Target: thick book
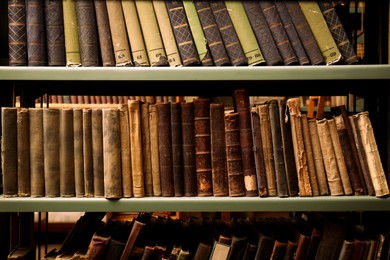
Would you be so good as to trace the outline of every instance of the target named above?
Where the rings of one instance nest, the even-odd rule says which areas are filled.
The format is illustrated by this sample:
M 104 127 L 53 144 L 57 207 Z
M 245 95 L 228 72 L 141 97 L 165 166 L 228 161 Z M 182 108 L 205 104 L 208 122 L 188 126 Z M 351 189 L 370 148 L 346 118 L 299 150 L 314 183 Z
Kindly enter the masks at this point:
M 213 60 L 216 66 L 224 66 L 231 65 L 230 58 L 229 60 L 228 54 L 219 29 L 215 18 L 209 3 L 209 1 L 205 0 L 198 0 L 194 2 L 198 15 L 207 43 L 209 49 Z
M 106 224 L 106 226 L 97 231 L 93 234 L 89 244 L 86 252 L 85 255 L 87 259 L 103 259 L 105 255 L 111 241 L 111 235 L 109 231 L 107 229 L 108 224 Z
M 26 18 L 26 2 L 23 0 L 8 0 L 8 40 L 9 66 L 27 66 L 27 41 Z
M 78 31 L 78 24 L 76 10 L 76 1 L 70 1 L 62 0 L 63 8 L 64 30 L 65 47 L 66 67 L 81 67 L 81 62 L 80 45 Z
M 17 162 L 17 171 L 18 181 L 17 179 L 18 187 L 18 197 L 30 197 L 31 193 L 30 168 L 30 162 L 29 129 L 29 109 L 21 107 L 17 109 Z
M 45 27 L 46 44 L 47 66 L 65 66 L 66 62 L 65 55 L 64 25 L 64 24 L 62 7 L 63 9 L 62 1 L 45 0 L 44 3 Z
M 151 158 L 150 135 L 149 112 L 149 103 L 141 103 L 141 122 L 142 144 L 142 154 L 143 164 L 144 180 L 144 184 L 145 196 L 153 196 L 153 180 L 152 171 Z
M 196 66 L 201 64 L 197 50 L 195 44 L 194 39 L 191 32 L 182 1 L 177 1 L 165 0 L 166 8 L 167 8 L 171 24 L 175 37 L 178 47 L 183 66 Z
M 149 104 L 149 122 L 150 148 L 152 180 L 153 192 L 153 196 L 161 196 L 161 190 L 160 171 L 159 154 L 158 131 L 158 120 L 157 105 L 155 104 Z
M 134 246 L 135 246 L 137 238 L 139 237 L 146 224 L 137 219 L 136 218 L 133 222 L 131 230 L 126 242 L 124 249 L 120 258 L 122 260 L 130 259 L 129 258 L 130 256 Z
M 46 66 L 47 64 L 46 46 L 45 23 L 44 6 L 44 2 L 39 0 L 27 0 L 26 3 L 26 22 L 27 44 L 27 58 L 28 66 Z
M 75 193 L 75 197 L 85 197 L 84 169 L 84 158 L 83 135 L 83 108 L 73 108 L 73 124 L 74 146 L 73 144 L 74 150 L 74 159 Z
M 122 193 L 123 197 L 133 197 L 132 180 L 131 154 L 130 141 L 130 133 L 129 114 L 128 107 L 127 103 L 122 103 L 119 108 L 120 132 L 120 136 L 121 158 L 121 164 L 122 186 Z
M 92 154 L 93 160 L 92 158 L 93 164 L 93 191 L 94 197 L 104 197 L 104 173 L 103 168 L 104 170 L 103 147 L 103 137 L 102 108 L 93 108 L 91 111 L 91 117 L 92 139 Z
M 170 106 L 171 114 L 170 112 L 171 127 L 172 149 L 172 165 L 174 185 L 174 195 L 177 197 L 184 196 L 184 186 L 183 163 L 183 153 L 181 121 L 181 107 L 180 102 L 170 102 Z
M 83 128 L 82 132 L 83 134 L 83 156 L 84 174 L 83 172 L 84 180 L 84 189 L 86 197 L 94 197 L 94 153 L 93 146 L 92 123 L 92 110 L 89 108 L 83 108 Z

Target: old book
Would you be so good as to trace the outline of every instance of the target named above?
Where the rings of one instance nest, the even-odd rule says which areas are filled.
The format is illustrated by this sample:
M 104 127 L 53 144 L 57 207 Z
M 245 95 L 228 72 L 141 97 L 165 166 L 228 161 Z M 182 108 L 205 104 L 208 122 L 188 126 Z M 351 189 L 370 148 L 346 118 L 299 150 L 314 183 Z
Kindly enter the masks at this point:
M 65 49 L 66 67 L 81 67 L 81 61 L 80 46 L 78 32 L 78 24 L 76 10 L 76 1 L 70 1 L 62 0 L 63 8 L 64 30 Z
M 306 259 L 307 250 L 308 250 L 310 242 L 310 236 L 299 231 L 297 243 L 297 247 L 295 253 L 295 258 L 293 259 Z
M 198 55 L 202 66 L 212 66 L 214 65 L 206 40 L 196 9 L 194 2 L 191 0 L 183 0 L 183 5 L 187 18 L 190 28 L 191 32 L 193 36 Z
M 17 109 L 16 125 L 17 139 L 17 173 L 18 197 L 27 197 L 31 196 L 30 181 L 30 162 L 29 129 L 29 112 L 28 108 L 21 107 Z
M 183 149 L 182 140 L 181 107 L 180 102 L 170 102 L 170 113 L 172 146 L 172 165 L 174 185 L 174 195 L 177 197 L 184 196 L 184 186 L 183 163 Z
M 26 19 L 26 2 L 22 0 L 8 0 L 8 40 L 9 66 L 27 66 L 27 42 Z
M 352 240 L 345 239 L 343 242 L 342 246 L 340 250 L 339 258 L 340 260 L 345 259 L 351 259 L 352 254 L 354 247 L 354 241 Z
M 240 141 L 239 114 L 236 112 L 232 112 L 225 115 L 225 130 L 226 152 L 227 168 L 228 180 L 229 196 L 235 197 L 238 196 L 245 196 L 245 189 L 244 176 L 242 162 Z
M 131 230 L 126 242 L 125 246 L 120 258 L 122 260 L 129 259 L 129 257 L 133 248 L 135 245 L 137 239 L 140 235 L 146 224 L 142 222 L 139 220 L 135 219 L 133 222 Z
M 161 191 L 160 172 L 159 157 L 158 130 L 158 122 L 157 105 L 155 104 L 149 104 L 149 121 L 150 141 L 151 163 L 152 179 L 153 183 L 153 196 L 161 196 Z
M 341 179 L 337 164 L 337 161 L 334 149 L 330 131 L 328 121 L 328 119 L 324 118 L 316 121 L 320 144 L 322 154 L 327 178 L 330 195 L 344 195 L 344 193 Z
M 59 134 L 59 110 L 54 108 L 47 108 L 43 110 L 43 134 L 44 164 L 45 188 L 45 196 L 50 197 L 60 197 L 60 166 L 59 143 L 60 139 Z
M 276 239 L 270 235 L 267 234 L 262 231 L 263 230 L 257 229 L 256 231 L 258 234 L 258 241 L 257 248 L 256 252 L 255 259 L 270 259 L 272 252 Z
M 249 98 L 249 94 L 247 89 L 236 89 L 233 94 L 233 98 L 235 110 L 239 115 L 240 142 L 241 150 L 242 164 L 244 176 L 244 180 L 246 193 L 246 196 L 258 196 L 256 175 L 255 168 L 254 154 L 252 149 L 253 145 L 250 109 Z
M 228 11 L 224 1 L 210 1 L 210 5 L 213 15 L 214 13 L 215 20 L 221 34 L 222 39 L 229 58 L 232 66 L 247 66 L 248 62 L 246 58 L 234 27 L 232 22 Z
M 267 23 L 262 10 L 260 6 L 259 1 L 242 1 L 243 6 L 245 10 L 254 33 L 260 47 L 262 53 L 267 64 L 272 66 L 275 65 L 279 65 L 283 64 L 282 58 L 278 50 Z
M 294 25 L 289 13 L 285 4 L 285 1 L 275 1 L 275 5 L 278 11 L 279 15 L 284 27 L 287 34 L 289 40 L 300 65 L 306 65 L 310 64 L 310 61 L 306 53 L 300 38 Z
M 159 29 L 160 29 L 161 36 L 164 46 L 165 51 L 169 66 L 173 67 L 182 66 L 182 64 L 178 48 L 170 21 L 167 9 L 164 1 L 156 0 L 152 0 L 153 5 Z
M 284 65 L 293 65 L 298 63 L 298 59 L 293 49 L 285 29 L 276 6 L 276 1 L 259 1 L 261 7 L 265 18 L 270 29 L 272 35 L 274 39 L 275 43 L 278 48 L 279 52 L 283 59 Z
M 356 114 L 357 120 L 357 125 L 360 132 L 360 137 L 361 137 L 369 171 L 372 181 L 375 192 L 375 196 L 380 197 L 384 197 L 389 195 L 389 190 L 383 167 L 372 126 L 371 123 L 368 112 L 364 111 Z
M 230 250 L 230 246 L 220 242 L 216 241 L 213 246 L 209 259 L 211 260 L 228 259 L 228 257 Z
M 326 64 L 330 65 L 339 63 L 342 59 L 342 56 L 326 22 L 324 18 L 320 8 L 317 1 L 302 1 L 298 0 L 300 6 L 302 11 L 303 12 L 310 27 L 323 56 Z
M 173 161 L 172 142 L 171 115 L 171 111 L 170 102 L 162 102 L 157 104 L 158 131 L 159 154 L 160 168 L 160 172 L 161 188 L 162 196 L 167 197 L 171 197 L 175 196 L 174 178 L 173 171 Z
M 93 108 L 91 111 L 91 117 L 92 139 L 93 175 L 93 185 L 94 197 L 104 197 L 104 170 L 103 147 L 103 137 L 102 108 Z
M 87 259 L 103 259 L 105 255 L 111 241 L 111 236 L 110 231 L 106 230 L 109 229 L 104 227 L 101 229 L 96 231 L 93 235 L 89 244 L 86 252 L 85 255 Z M 107 227 L 108 223 L 106 226 Z
M 253 149 L 255 162 L 256 176 L 257 180 L 258 192 L 260 197 L 267 197 L 268 195 L 267 183 L 266 170 L 264 159 L 263 148 L 261 136 L 260 125 L 260 117 L 258 107 L 255 105 L 251 107 L 251 116 L 253 143 Z
M 194 255 L 194 260 L 196 260 L 209 259 L 210 253 L 211 255 L 212 247 L 213 246 L 200 242 L 196 251 Z
M 93 142 L 92 127 L 92 110 L 89 108 L 83 108 L 83 132 L 82 130 L 83 136 L 83 157 L 84 171 L 83 175 L 84 177 L 84 181 L 85 197 L 94 197 L 94 164 L 98 165 L 94 158 Z
M 44 164 L 43 137 L 43 108 L 29 108 L 29 130 L 30 134 L 29 138 L 30 154 L 30 162 L 31 194 L 32 197 L 45 197 L 44 182 Z
M 343 58 L 343 63 L 348 64 L 348 65 L 357 63 L 358 61 L 354 48 L 344 28 L 334 7 L 332 1 L 326 0 L 319 0 L 317 2 L 322 12 L 324 18 L 337 45 L 338 48 Z
M 144 40 L 150 64 L 151 67 L 158 66 L 167 66 L 169 65 L 161 36 L 158 22 L 155 13 L 153 5 L 152 0 L 146 0 L 148 1 L 140 0 L 135 0 L 135 4 L 136 6 Z
M 287 242 L 282 241 L 278 240 L 275 240 L 275 241 L 270 258 L 271 259 L 277 260 L 278 259 L 284 259 L 285 254 L 286 252 L 287 246 Z
M 133 63 L 135 67 L 142 66 L 150 66 L 149 60 L 145 45 L 144 38 L 141 27 L 140 20 L 138 16 L 139 14 L 137 11 L 136 4 L 134 0 L 121 0 L 122 8 L 126 26 L 128 40 L 130 45 L 131 53 L 133 59 Z
M 144 180 L 144 184 L 145 196 L 153 196 L 153 181 L 152 170 L 151 159 L 150 136 L 149 113 L 149 103 L 141 103 L 141 118 L 142 152 L 143 164 Z
M 83 131 L 83 108 L 73 108 L 73 126 L 74 146 L 73 144 L 74 150 L 74 163 L 75 197 L 85 197 L 84 169 L 84 162 Z
M 117 67 L 129 66 L 133 66 L 133 63 L 130 46 L 128 41 L 128 37 L 126 29 L 125 19 L 123 13 L 123 9 L 120 1 L 106 1 L 107 12 L 108 14 L 109 26 L 111 34 L 112 42 L 114 53 L 115 63 Z
M 126 198 L 127 197 L 133 197 L 132 182 L 132 174 L 131 157 L 130 138 L 129 115 L 127 102 L 121 104 L 119 108 L 120 132 L 120 137 L 121 159 L 121 164 L 122 186 L 122 196 Z
M 312 31 L 311 30 L 309 25 L 303 12 L 302 11 L 298 1 L 296 0 L 292 0 L 290 1 L 285 1 L 285 4 L 288 11 L 295 27 L 303 45 L 307 55 L 310 61 L 310 64 L 315 65 L 320 65 L 325 63 L 325 60 L 320 50 Z
M 195 66 L 201 64 L 199 56 L 197 52 L 195 44 L 194 39 L 191 32 L 182 1 L 176 1 L 166 0 L 165 2 L 171 24 L 175 37 L 178 47 L 183 66 Z
M 211 151 L 212 182 L 213 188 L 213 196 L 229 196 L 228 188 L 227 167 L 226 154 L 225 131 L 225 125 L 224 120 L 225 108 L 223 103 L 210 103 L 210 129 Z
M 236 32 L 237 32 L 238 37 L 246 57 L 248 61 L 248 66 L 265 65 L 265 60 L 259 46 L 250 24 L 249 20 L 246 14 L 245 10 L 241 1 L 237 1 L 229 0 L 230 1 L 225 1 L 225 5 L 229 11 L 229 14 Z
M 62 1 L 45 0 L 44 3 L 45 27 L 46 44 L 47 66 L 65 66 L 66 63 L 65 54 L 64 25 L 62 5 Z
M 195 147 L 196 177 L 197 175 L 197 186 L 198 196 L 213 196 L 212 183 L 211 146 L 210 133 L 210 99 L 206 98 L 195 98 L 194 101 L 194 125 Z
M 183 156 L 183 168 L 184 190 L 184 196 L 197 196 L 197 180 L 196 171 L 195 146 L 194 109 L 194 102 L 181 102 L 181 114 L 182 134 Z
M 98 35 L 100 52 L 101 62 L 103 67 L 111 67 L 115 66 L 115 61 L 111 35 L 108 15 L 106 1 L 104 0 L 94 0 L 95 13 L 96 17 L 96 22 Z
M 194 2 L 198 15 L 207 43 L 209 49 L 213 60 L 216 66 L 223 66 L 232 65 L 229 58 L 219 29 L 211 8 L 209 2 L 205 0 L 198 0 Z
M 98 41 L 98 33 L 97 29 L 96 18 L 93 1 L 85 0 L 80 0 L 76 1 L 75 0 L 76 6 L 77 24 L 79 39 L 81 62 L 82 67 L 90 67 L 99 66 Z
M 27 58 L 28 66 L 47 66 L 46 44 L 45 25 L 44 5 L 44 1 L 32 0 L 28 0 L 26 3 L 26 22 L 27 44 Z
M 143 164 L 142 149 L 142 133 L 141 110 L 141 101 L 137 100 L 128 100 L 129 118 L 130 147 L 132 171 L 133 197 L 145 197 L 144 180 Z
M 287 107 L 289 110 L 290 120 L 291 126 L 292 138 L 296 168 L 299 190 L 299 196 L 312 196 L 312 191 L 311 187 L 305 148 L 304 144 L 301 120 L 300 119 L 301 115 L 300 106 L 300 98 L 289 98 L 286 103 Z

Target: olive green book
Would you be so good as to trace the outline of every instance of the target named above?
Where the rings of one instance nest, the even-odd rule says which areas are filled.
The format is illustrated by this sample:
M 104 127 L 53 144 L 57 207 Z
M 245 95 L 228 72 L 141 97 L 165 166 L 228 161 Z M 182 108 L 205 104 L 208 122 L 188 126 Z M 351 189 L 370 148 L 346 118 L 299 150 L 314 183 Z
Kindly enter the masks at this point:
M 75 1 L 63 0 L 63 8 L 64 30 L 65 47 L 66 63 L 66 67 L 81 67 L 81 58 L 79 41 L 78 32 L 78 27 Z

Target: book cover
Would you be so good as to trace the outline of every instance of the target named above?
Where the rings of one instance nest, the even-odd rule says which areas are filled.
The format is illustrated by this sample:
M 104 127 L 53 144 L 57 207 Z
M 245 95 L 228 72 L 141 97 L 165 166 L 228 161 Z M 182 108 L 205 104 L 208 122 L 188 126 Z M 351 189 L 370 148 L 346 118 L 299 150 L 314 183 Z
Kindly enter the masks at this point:
M 18 181 L 17 179 L 18 187 L 18 197 L 31 197 L 31 192 L 30 185 L 31 187 L 30 174 L 30 162 L 29 129 L 29 109 L 21 107 L 17 109 L 17 144 L 17 171 Z
M 153 196 L 161 196 L 161 185 L 160 178 L 159 153 L 158 134 L 157 105 L 155 104 L 149 104 L 149 122 L 150 140 L 151 162 L 152 179 L 153 191 Z
M 153 179 L 152 172 L 150 142 L 150 135 L 149 112 L 149 103 L 141 103 L 141 122 L 142 144 L 142 152 L 143 164 L 144 178 L 144 182 L 145 196 L 153 196 Z
M 27 0 L 26 3 L 26 22 L 27 44 L 27 60 L 28 66 L 47 66 L 46 44 L 45 25 L 44 2 L 39 0 Z
M 103 144 L 103 137 L 102 108 L 93 108 L 91 112 L 92 147 L 93 177 L 93 185 L 94 197 L 104 197 L 104 173 Z
M 85 197 L 84 169 L 84 155 L 83 150 L 84 152 L 83 141 L 83 108 L 73 108 L 73 124 L 74 146 L 73 144 L 74 150 L 74 165 L 75 187 L 75 197 Z
M 76 2 L 72 1 L 62 0 L 63 8 L 64 30 L 65 49 L 66 65 L 68 67 L 81 67 L 81 61 L 80 46 L 78 32 L 78 24 L 76 10 Z
M 171 114 L 170 112 L 171 120 L 171 127 L 172 149 L 172 163 L 173 171 L 174 189 L 174 193 L 176 197 L 184 196 L 184 186 L 183 163 L 183 153 L 182 134 L 181 111 L 181 107 L 180 102 L 170 102 L 170 106 Z
M 9 66 L 28 66 L 27 57 L 27 41 L 26 18 L 26 2 L 23 0 L 8 0 L 8 40 Z
M 94 159 L 93 141 L 92 128 L 92 110 L 89 108 L 83 108 L 83 131 L 82 129 L 83 137 L 83 157 L 84 171 L 83 175 L 84 177 L 84 181 L 85 197 L 94 197 L 94 169 L 96 162 Z
M 120 104 L 119 109 L 120 130 L 120 134 L 121 162 L 122 187 L 122 193 L 123 197 L 133 197 L 132 180 L 132 172 L 131 159 L 130 136 L 129 114 L 127 102 Z

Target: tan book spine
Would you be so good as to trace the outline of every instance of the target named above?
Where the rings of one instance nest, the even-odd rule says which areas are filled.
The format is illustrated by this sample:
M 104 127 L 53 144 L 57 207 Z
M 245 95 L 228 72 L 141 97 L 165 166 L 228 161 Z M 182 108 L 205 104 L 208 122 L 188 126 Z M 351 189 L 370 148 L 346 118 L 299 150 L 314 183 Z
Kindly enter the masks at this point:
M 63 6 L 64 31 L 65 46 L 66 66 L 71 67 L 81 67 L 81 58 L 79 41 L 78 32 L 78 28 L 76 10 L 76 5 L 75 1 L 62 0 Z
M 253 66 L 263 64 L 265 64 L 265 60 L 259 46 L 244 8 L 241 1 L 228 0 L 224 2 L 226 6 L 229 11 L 230 17 L 231 19 L 246 57 L 248 61 L 248 66 Z
M 92 139 L 93 173 L 94 197 L 104 197 L 104 171 L 103 148 L 102 115 L 102 108 L 94 108 L 91 112 L 91 117 Z
M 18 191 L 18 197 L 27 197 L 31 196 L 30 183 L 30 158 L 29 135 L 29 123 L 28 108 L 21 107 L 17 109 L 17 161 Z
M 182 64 L 179 52 L 171 25 L 167 9 L 164 1 L 158 0 L 152 0 L 153 5 L 158 23 L 167 58 L 168 60 L 169 66 L 173 67 L 182 66 Z
M 134 66 L 150 66 L 150 65 L 147 53 L 143 36 L 139 19 L 138 20 L 138 15 L 136 7 L 134 0 L 121 0 L 123 12 L 124 17 L 126 25 L 127 33 L 130 45 L 132 57 L 133 57 Z
M 152 0 L 135 0 L 135 3 L 137 10 L 144 39 L 151 67 L 152 66 L 165 66 L 169 65 L 163 43 L 162 38 L 153 5 Z
M 93 150 L 92 127 L 92 110 L 89 108 L 83 108 L 83 146 L 84 174 L 85 196 L 88 197 L 94 197 L 94 161 Z
M 127 103 L 122 103 L 120 106 L 120 126 L 121 146 L 120 144 L 121 150 L 121 158 L 122 180 L 122 187 L 123 197 L 133 197 L 132 182 L 132 176 L 131 155 L 130 144 L 129 121 L 129 116 L 128 107 Z
M 108 16 L 109 20 L 111 35 L 113 43 L 115 62 L 117 67 L 129 66 L 133 66 L 131 52 L 126 29 L 125 20 L 123 14 L 122 6 L 120 1 L 111 1 L 107 0 L 106 3 Z
M 143 162 L 144 182 L 145 196 L 153 196 L 153 181 L 151 161 L 150 135 L 149 114 L 149 103 L 141 103 L 141 120 L 142 142 L 142 154 Z
M 85 197 L 84 171 L 84 165 L 83 142 L 83 112 L 82 108 L 73 108 L 73 121 L 74 143 L 74 161 L 75 183 L 75 197 Z
M 158 137 L 158 126 L 157 109 L 156 104 L 149 104 L 149 123 L 150 139 L 151 161 L 151 166 L 153 186 L 153 196 L 162 196 L 161 191 L 160 172 L 159 155 L 159 151 L 158 146 L 159 148 Z

